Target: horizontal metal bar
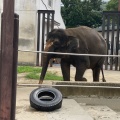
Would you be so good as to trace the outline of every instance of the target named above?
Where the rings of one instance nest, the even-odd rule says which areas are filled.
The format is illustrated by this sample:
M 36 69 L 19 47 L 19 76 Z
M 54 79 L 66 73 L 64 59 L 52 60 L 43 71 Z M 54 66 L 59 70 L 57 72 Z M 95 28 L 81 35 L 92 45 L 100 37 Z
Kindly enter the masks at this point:
M 103 11 L 103 14 L 120 14 L 120 11 Z
M 26 87 L 76 87 L 87 88 L 85 87 L 92 88 L 107 88 L 120 89 L 120 87 L 108 86 L 94 86 L 90 85 L 92 86 L 88 85 L 90 86 L 84 85 L 54 85 L 50 84 L 52 85 L 48 84 L 50 85 L 46 84 L 17 84 L 17 86 L 19 86 L 23 87 L 21 86 Z
M 94 54 L 82 54 L 72 53 L 68 53 L 54 52 L 50 52 L 38 51 L 24 50 L 17 50 L 20 52 L 28 52 L 37 53 L 50 54 L 64 55 L 68 55 L 79 56 L 89 56 L 102 57 L 120 57 L 120 55 L 108 55 Z
M 54 15 L 55 11 L 53 10 L 38 10 L 38 12 L 37 10 L 38 14 L 43 13 L 53 13 Z

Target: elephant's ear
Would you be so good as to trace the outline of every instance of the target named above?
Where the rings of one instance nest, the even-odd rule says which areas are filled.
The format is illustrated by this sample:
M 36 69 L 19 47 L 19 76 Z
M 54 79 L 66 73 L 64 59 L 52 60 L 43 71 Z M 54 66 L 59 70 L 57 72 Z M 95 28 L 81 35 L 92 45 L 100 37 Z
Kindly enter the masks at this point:
M 79 39 L 75 37 L 71 36 L 68 36 L 67 45 L 67 51 L 69 52 L 73 52 L 79 48 L 80 47 L 79 44 Z

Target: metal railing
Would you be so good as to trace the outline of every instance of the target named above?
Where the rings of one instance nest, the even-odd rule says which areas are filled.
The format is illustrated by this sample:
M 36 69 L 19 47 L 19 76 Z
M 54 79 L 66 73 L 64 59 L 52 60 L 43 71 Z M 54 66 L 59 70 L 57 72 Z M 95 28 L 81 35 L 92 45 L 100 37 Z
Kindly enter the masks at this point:
M 102 33 L 103 37 L 107 40 L 106 41 L 108 47 L 107 54 L 110 55 L 119 55 L 120 50 L 119 46 L 120 44 L 119 36 L 120 38 L 119 33 L 120 35 L 120 12 L 116 11 L 106 11 L 104 12 L 103 13 L 103 20 L 102 29 Z M 108 68 L 108 66 L 110 66 L 110 70 L 120 70 L 120 59 L 117 58 L 119 57 L 112 57 L 108 56 L 106 59 L 105 66 L 106 71 Z
M 38 20 L 37 19 L 38 23 L 37 27 L 38 25 L 37 30 L 37 51 L 40 51 L 40 43 L 41 45 L 41 50 L 43 51 L 44 50 L 45 38 L 45 37 L 50 31 L 51 30 L 54 28 L 54 17 L 55 11 L 53 10 L 38 10 L 37 12 Z M 41 57 L 41 63 L 39 63 L 39 61 L 40 55 L 41 54 L 37 53 L 36 62 L 36 66 L 39 66 L 39 64 L 42 66 L 42 54 Z

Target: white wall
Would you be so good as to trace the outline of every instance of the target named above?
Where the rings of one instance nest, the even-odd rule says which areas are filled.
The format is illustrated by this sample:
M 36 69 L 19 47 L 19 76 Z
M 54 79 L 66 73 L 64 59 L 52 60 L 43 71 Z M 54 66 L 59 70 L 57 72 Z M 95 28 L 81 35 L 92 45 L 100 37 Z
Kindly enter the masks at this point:
M 55 15 L 55 20 L 59 22 L 60 24 L 59 28 L 61 28 L 65 29 L 66 28 L 61 15 L 61 7 L 57 7 L 60 5 L 61 5 L 61 0 L 54 0 L 56 1 L 55 4 L 55 9 L 54 9 L 56 14 Z
M 15 0 L 15 11 L 18 15 L 19 13 L 19 50 L 33 50 L 33 52 L 36 48 L 35 46 L 36 34 L 36 0 Z M 27 64 L 35 64 L 36 56 L 36 54 L 23 52 L 19 52 L 18 55 L 18 62 L 24 64 L 24 63 Z

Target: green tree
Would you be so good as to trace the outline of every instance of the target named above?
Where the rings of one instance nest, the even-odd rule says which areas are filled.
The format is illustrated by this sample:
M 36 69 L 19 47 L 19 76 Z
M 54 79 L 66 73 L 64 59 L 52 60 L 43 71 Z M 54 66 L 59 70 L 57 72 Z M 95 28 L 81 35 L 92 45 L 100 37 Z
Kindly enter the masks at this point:
M 81 23 L 79 23 L 80 21 L 81 11 L 80 13 L 81 10 L 80 5 L 80 1 L 78 0 L 62 0 L 62 1 L 64 5 L 64 7 L 62 9 L 62 16 L 67 27 L 72 27 L 77 26 Z
M 99 11 L 101 10 L 101 7 L 100 7 L 102 3 L 102 1 L 100 0 L 90 0 L 91 5 L 92 9 Z
M 102 22 L 102 15 L 100 10 L 101 0 L 62 0 L 62 1 L 64 5 L 64 7 L 62 7 L 62 16 L 64 20 L 66 27 L 74 27 L 78 26 L 83 25 L 91 27 L 95 27 L 99 26 Z
M 118 9 L 118 0 L 110 0 L 107 5 L 106 7 L 108 11 L 117 11 Z

